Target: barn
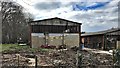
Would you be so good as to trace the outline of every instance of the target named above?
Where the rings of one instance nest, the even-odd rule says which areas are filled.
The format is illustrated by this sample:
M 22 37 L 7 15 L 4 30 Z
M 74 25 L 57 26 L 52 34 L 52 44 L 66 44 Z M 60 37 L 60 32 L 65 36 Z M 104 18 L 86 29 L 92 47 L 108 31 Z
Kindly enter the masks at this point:
M 30 34 L 30 44 L 32 48 L 37 48 L 42 46 L 43 45 L 50 45 L 48 46 L 52 45 L 57 47 L 61 45 L 65 45 L 67 47 L 78 46 L 82 43 L 80 43 L 81 39 L 81 23 L 75 22 L 68 20 L 56 17 L 52 18 L 50 18 L 46 19 L 33 21 L 29 22 Z
M 82 42 L 84 43 L 85 47 L 96 49 L 102 49 L 106 50 L 115 49 L 118 47 L 118 43 L 120 40 L 120 28 L 112 28 L 107 30 L 96 32 L 89 32 L 88 34 L 88 32 L 81 34 Z

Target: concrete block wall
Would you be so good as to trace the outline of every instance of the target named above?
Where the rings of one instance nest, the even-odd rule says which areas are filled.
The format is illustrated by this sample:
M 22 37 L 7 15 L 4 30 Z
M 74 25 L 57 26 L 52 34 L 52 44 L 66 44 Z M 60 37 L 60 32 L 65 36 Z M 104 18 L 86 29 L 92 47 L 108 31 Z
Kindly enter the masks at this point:
M 42 37 L 36 36 L 32 36 L 32 47 L 35 48 L 39 47 L 44 44 L 45 44 L 45 39 Z
M 57 46 L 62 45 L 62 38 L 60 36 L 56 36 L 54 37 L 49 37 L 49 43 L 50 45 L 54 45 Z
M 65 41 L 64 39 L 64 44 L 68 46 L 66 47 L 79 46 L 79 35 L 74 35 L 68 34 L 70 35 L 65 35 L 64 37 Z M 40 47 L 40 46 L 45 44 L 45 38 L 42 36 L 32 36 L 32 40 L 31 38 L 32 42 L 32 47 L 35 48 Z M 50 45 L 54 45 L 58 47 L 60 45 L 62 45 L 62 36 L 49 36 L 48 41 L 49 41 L 48 44 Z
M 66 36 L 65 37 L 65 44 L 69 47 L 75 46 L 79 46 L 79 35 L 68 35 Z

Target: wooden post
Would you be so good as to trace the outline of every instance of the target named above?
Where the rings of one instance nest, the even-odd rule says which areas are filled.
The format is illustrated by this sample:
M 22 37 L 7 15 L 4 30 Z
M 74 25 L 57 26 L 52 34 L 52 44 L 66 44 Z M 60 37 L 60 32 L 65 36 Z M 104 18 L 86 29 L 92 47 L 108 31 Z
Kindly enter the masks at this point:
M 106 37 L 107 39 L 106 34 L 104 34 L 104 50 L 106 50 L 107 44 L 106 45 L 107 40 Z
M 29 23 L 29 42 L 28 42 L 31 48 L 32 48 L 32 36 L 31 38 L 32 34 L 31 36 L 32 32 L 32 27 Z
M 18 56 L 18 68 L 19 68 L 19 54 Z
M 81 68 L 82 66 L 82 54 L 79 52 L 81 51 L 77 51 L 77 59 L 76 57 L 77 63 L 76 64 L 77 68 Z
M 37 62 L 37 56 L 35 54 L 35 68 L 37 68 L 37 64 L 38 60 Z
M 64 37 L 64 33 L 63 31 L 62 40 L 62 44 L 64 47 L 64 39 L 65 41 Z
M 47 32 L 44 33 L 45 39 L 45 45 L 48 45 L 49 43 L 49 39 L 48 39 L 49 37 L 49 33 Z
M 114 64 L 116 59 L 115 58 L 115 50 L 113 48 L 113 54 L 112 52 L 113 56 L 113 66 Z
M 81 24 L 79 24 L 77 28 L 78 28 L 79 38 L 79 49 L 78 47 L 79 50 L 77 52 L 77 68 L 81 68 L 82 61 L 82 57 L 81 50 L 82 50 L 81 43 Z
M 104 40 L 104 36 L 103 34 L 102 43 L 103 41 L 102 46 L 102 50 L 104 50 L 105 41 Z
M 117 41 L 116 49 L 120 49 L 120 41 Z
M 78 26 L 79 34 L 79 50 L 83 49 L 81 47 L 81 25 Z

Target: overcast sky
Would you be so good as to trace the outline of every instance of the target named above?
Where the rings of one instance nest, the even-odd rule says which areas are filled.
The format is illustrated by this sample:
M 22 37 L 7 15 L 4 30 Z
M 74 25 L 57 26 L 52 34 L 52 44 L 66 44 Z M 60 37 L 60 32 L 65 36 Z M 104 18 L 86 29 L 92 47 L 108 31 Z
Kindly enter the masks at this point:
M 82 23 L 82 31 L 88 32 L 92 32 L 99 31 L 112 28 L 113 27 L 118 27 L 118 5 L 117 7 L 119 0 L 95 0 L 97 1 L 93 0 L 69 0 L 69 2 L 64 0 L 13 0 L 15 1 L 24 7 L 26 10 L 34 15 L 34 20 L 39 20 L 49 18 L 57 17 L 62 18 L 73 21 L 77 22 Z

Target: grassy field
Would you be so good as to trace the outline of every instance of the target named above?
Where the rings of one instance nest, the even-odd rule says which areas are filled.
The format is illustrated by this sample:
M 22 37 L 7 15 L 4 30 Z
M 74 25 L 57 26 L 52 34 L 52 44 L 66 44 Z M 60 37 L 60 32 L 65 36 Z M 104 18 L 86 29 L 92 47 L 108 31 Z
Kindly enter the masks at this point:
M 19 49 L 23 48 L 27 48 L 29 46 L 18 46 L 18 44 L 0 44 L 0 53 L 1 51 L 10 50 L 14 48 Z
M 27 53 L 27 51 L 31 52 L 42 51 L 50 51 L 51 49 L 38 48 L 30 48 L 28 45 L 24 46 L 20 46 L 17 44 L 0 44 L 0 52 L 2 52 L 7 51 L 5 52 L 12 51 L 26 51 Z

